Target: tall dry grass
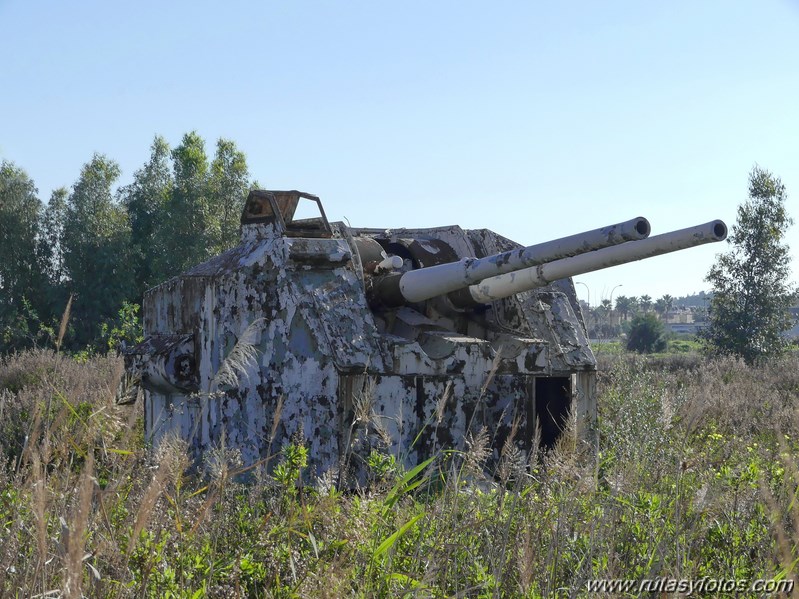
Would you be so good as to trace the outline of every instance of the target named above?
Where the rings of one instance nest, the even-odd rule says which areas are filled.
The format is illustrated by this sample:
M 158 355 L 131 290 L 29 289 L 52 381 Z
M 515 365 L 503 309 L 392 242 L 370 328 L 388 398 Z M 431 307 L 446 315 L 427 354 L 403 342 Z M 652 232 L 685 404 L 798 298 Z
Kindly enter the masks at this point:
M 311 482 L 304 475 L 307 457 L 300 446 L 275 449 L 275 473 L 260 468 L 247 487 L 236 481 L 240 463 L 235 452 L 221 445 L 208 458 L 205 478 L 189 472 L 184 443 L 175 438 L 151 454 L 142 445 L 140 406 L 118 407 L 113 400 L 123 368 L 114 357 L 98 357 L 82 363 L 62 354 L 40 351 L 0 359 L 0 596 L 178 597 L 399 596 L 580 596 L 591 578 L 796 577 L 799 536 L 799 415 L 799 358 L 751 370 L 735 360 L 606 358 L 599 381 L 600 451 L 595 466 L 578 461 L 568 432 L 560 447 L 545 455 L 524 455 L 515 443 L 513 429 L 487 475 L 493 431 L 472 430 L 466 452 L 446 452 L 406 473 L 387 455 L 370 458 L 373 487 L 341 494 L 333 477 Z

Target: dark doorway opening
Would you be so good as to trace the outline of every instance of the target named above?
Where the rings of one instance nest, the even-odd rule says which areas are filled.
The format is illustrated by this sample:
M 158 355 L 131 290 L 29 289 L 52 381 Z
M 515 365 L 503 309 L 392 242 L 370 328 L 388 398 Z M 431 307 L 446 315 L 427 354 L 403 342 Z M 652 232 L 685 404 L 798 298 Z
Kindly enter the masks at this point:
M 572 395 L 571 388 L 571 377 L 536 377 L 535 382 L 535 415 L 537 424 L 540 428 L 541 434 L 540 445 L 542 449 L 552 449 L 568 423 Z

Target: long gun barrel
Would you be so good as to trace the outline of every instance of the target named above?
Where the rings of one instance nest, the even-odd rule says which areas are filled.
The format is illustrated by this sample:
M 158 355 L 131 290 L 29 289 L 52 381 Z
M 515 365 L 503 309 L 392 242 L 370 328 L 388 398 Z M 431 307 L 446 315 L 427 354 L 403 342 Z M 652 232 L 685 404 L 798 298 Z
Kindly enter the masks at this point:
M 531 267 L 630 241 L 646 239 L 651 231 L 649 222 L 643 216 L 628 221 L 554 240 L 481 258 L 467 258 L 454 262 L 384 276 L 374 282 L 371 292 L 372 299 L 386 308 L 423 301 L 468 287 L 485 279 Z
M 545 286 L 553 281 L 705 244 L 725 240 L 728 228 L 722 220 L 715 220 L 704 224 L 655 236 L 649 238 L 549 262 L 534 267 L 484 279 L 478 284 L 468 287 L 468 295 L 463 293 L 450 295 L 450 298 L 461 307 L 465 307 L 488 303 L 511 296 L 517 293 Z

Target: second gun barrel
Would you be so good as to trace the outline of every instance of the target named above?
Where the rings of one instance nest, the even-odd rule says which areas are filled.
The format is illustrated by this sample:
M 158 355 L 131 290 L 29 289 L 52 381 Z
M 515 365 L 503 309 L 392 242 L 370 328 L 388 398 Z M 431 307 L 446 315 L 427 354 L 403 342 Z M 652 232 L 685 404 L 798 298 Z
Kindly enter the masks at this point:
M 700 245 L 725 240 L 728 229 L 722 220 L 716 220 L 704 224 L 651 237 L 645 239 L 598 250 L 485 279 L 467 289 L 473 304 L 485 304 L 536 288 L 545 286 L 553 281 L 672 252 Z M 459 303 L 463 302 L 458 298 L 454 298 Z

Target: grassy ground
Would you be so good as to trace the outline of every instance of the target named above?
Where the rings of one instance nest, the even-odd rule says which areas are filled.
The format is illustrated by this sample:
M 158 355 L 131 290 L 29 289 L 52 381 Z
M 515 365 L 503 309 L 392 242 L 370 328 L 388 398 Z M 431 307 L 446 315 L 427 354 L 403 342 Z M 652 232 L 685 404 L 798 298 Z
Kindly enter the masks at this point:
M 691 337 L 674 337 L 667 340 L 667 348 L 663 355 L 682 354 L 697 354 L 701 352 L 702 348 L 702 343 Z M 593 344 L 593 351 L 597 354 L 623 354 L 627 353 L 624 342 L 620 341 L 606 341 L 608 342 L 597 343 Z
M 418 471 L 400 472 L 390 458 L 374 455 L 371 465 L 374 483 L 368 491 L 342 494 L 324 480 L 299 486 L 307 455 L 301 446 L 286 447 L 273 477 L 258 472 L 254 483 L 244 487 L 233 480 L 238 456 L 222 448 L 208 458 L 205 478 L 190 476 L 180 440 L 149 456 L 143 449 L 139 410 L 114 406 L 113 397 L 122 366 L 113 358 L 94 358 L 83 363 L 45 351 L 5 359 L 0 369 L 0 596 L 183 597 L 327 597 L 582 596 L 589 578 L 794 578 L 799 551 L 799 509 L 795 504 L 799 474 L 798 358 L 752 370 L 733 360 L 706 361 L 692 354 L 650 359 L 600 352 L 601 446 L 597 465 L 577 464 L 567 436 L 560 450 L 531 460 L 508 451 L 492 478 L 482 473 L 488 436 L 476 433 L 465 454 L 443 454 Z

